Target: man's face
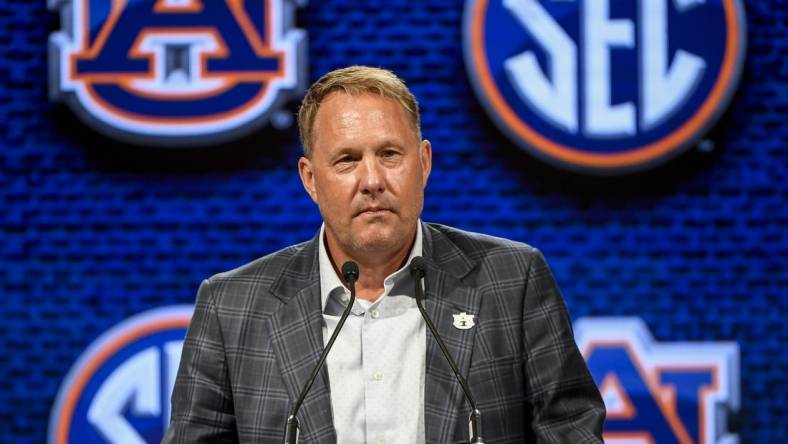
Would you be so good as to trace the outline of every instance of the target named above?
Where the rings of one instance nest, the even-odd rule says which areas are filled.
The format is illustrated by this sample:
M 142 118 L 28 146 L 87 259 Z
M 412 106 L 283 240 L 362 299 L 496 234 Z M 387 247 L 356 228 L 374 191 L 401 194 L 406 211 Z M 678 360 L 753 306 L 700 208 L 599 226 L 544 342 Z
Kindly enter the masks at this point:
M 330 246 L 338 246 L 346 256 L 361 260 L 374 260 L 374 254 L 394 254 L 410 246 L 423 205 L 424 192 L 431 166 L 431 148 L 428 141 L 419 141 L 416 132 L 409 123 L 407 113 L 397 101 L 374 94 L 349 95 L 343 92 L 333 92 L 324 99 L 315 117 L 312 134 L 312 157 L 299 160 L 299 172 L 306 191 L 318 205 L 326 227 L 326 235 Z

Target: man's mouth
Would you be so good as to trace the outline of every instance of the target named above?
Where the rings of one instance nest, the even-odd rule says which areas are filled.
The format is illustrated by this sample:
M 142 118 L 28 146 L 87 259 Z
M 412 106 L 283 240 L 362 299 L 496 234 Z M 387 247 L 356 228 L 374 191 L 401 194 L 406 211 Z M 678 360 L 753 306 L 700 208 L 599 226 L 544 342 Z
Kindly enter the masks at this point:
M 368 214 L 374 215 L 375 214 L 381 214 L 392 211 L 387 208 L 381 207 L 369 207 L 363 209 L 359 211 L 357 215 Z

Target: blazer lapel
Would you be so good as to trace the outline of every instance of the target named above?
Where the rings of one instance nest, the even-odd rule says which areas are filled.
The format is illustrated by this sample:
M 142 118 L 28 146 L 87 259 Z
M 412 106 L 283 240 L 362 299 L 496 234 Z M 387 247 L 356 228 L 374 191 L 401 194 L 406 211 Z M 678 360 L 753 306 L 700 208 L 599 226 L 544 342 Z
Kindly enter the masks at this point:
M 479 312 L 481 297 L 477 290 L 464 284 L 461 280 L 476 265 L 447 238 L 442 233 L 424 224 L 424 256 L 428 266 L 425 282 L 425 308 L 443 339 L 464 378 L 468 375 L 477 327 L 461 329 L 454 326 L 454 316 L 463 313 L 476 316 Z M 426 442 L 452 442 L 458 419 L 466 427 L 470 409 L 461 388 L 435 340 L 428 330 L 427 335 L 427 344 L 425 380 L 425 434 Z
M 290 262 L 281 272 L 280 277 L 271 288 L 272 293 L 284 302 L 272 317 L 270 334 L 278 365 L 291 401 L 290 410 L 293 406 L 323 349 L 322 325 L 323 321 L 320 300 L 320 286 L 315 239 L 308 247 L 296 254 Z M 331 411 L 330 393 L 326 368 L 324 367 L 315 381 L 298 414 L 302 439 L 309 442 L 335 442 L 336 438 Z

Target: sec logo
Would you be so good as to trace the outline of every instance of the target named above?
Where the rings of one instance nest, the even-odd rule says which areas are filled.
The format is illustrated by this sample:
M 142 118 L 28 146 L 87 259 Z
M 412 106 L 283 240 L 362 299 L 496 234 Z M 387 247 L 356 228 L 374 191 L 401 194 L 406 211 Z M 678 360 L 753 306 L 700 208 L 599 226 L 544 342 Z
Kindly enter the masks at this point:
M 122 444 L 159 443 L 169 422 L 170 398 L 179 364 L 183 342 L 193 309 L 191 305 L 165 307 L 149 311 L 128 319 L 100 336 L 79 358 L 62 383 L 50 417 L 48 440 L 49 444 L 83 443 Z
M 574 324 L 576 340 L 605 403 L 607 414 L 604 426 L 604 439 L 606 443 L 637 444 L 734 444 L 739 442 L 737 435 L 730 430 L 729 418 L 740 410 L 739 349 L 737 343 L 727 342 L 699 343 L 693 342 L 659 343 L 654 340 L 644 322 L 639 318 L 584 318 Z
M 739 0 L 468 0 L 465 8 L 464 47 L 467 70 L 477 95 L 494 122 L 516 143 L 543 160 L 563 168 L 593 174 L 623 173 L 648 168 L 663 162 L 690 146 L 712 126 L 727 106 L 739 81 L 745 50 L 745 17 Z
M 50 35 L 50 98 L 65 102 L 86 122 L 106 135 L 139 144 L 167 146 L 183 146 L 215 143 L 239 137 L 267 123 L 275 111 L 301 91 L 306 78 L 306 33 L 293 27 L 297 0 L 216 1 L 192 0 L 51 0 L 48 5 L 60 13 L 62 30 Z

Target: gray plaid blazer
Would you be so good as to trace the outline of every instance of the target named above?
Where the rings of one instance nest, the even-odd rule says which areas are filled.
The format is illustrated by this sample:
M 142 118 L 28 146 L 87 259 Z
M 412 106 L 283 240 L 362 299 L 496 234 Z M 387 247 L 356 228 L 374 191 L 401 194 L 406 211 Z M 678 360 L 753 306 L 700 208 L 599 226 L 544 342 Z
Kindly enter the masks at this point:
M 539 251 L 524 244 L 424 223 L 424 255 L 427 265 L 425 307 L 469 383 L 483 417 L 483 435 L 488 443 L 600 443 L 605 411 L 599 393 L 575 344 L 567 311 L 546 262 Z M 171 423 L 163 443 L 281 443 L 287 414 L 323 348 L 317 238 L 262 258 L 230 272 L 219 274 L 202 283 L 185 343 L 172 397 Z M 447 443 L 468 439 L 468 407 L 458 384 L 429 332 L 427 342 L 424 417 L 427 443 Z M 300 411 L 301 443 L 335 443 L 327 369 L 322 370 Z M 453 315 L 463 312 L 475 315 L 475 327 L 465 330 L 453 328 Z

